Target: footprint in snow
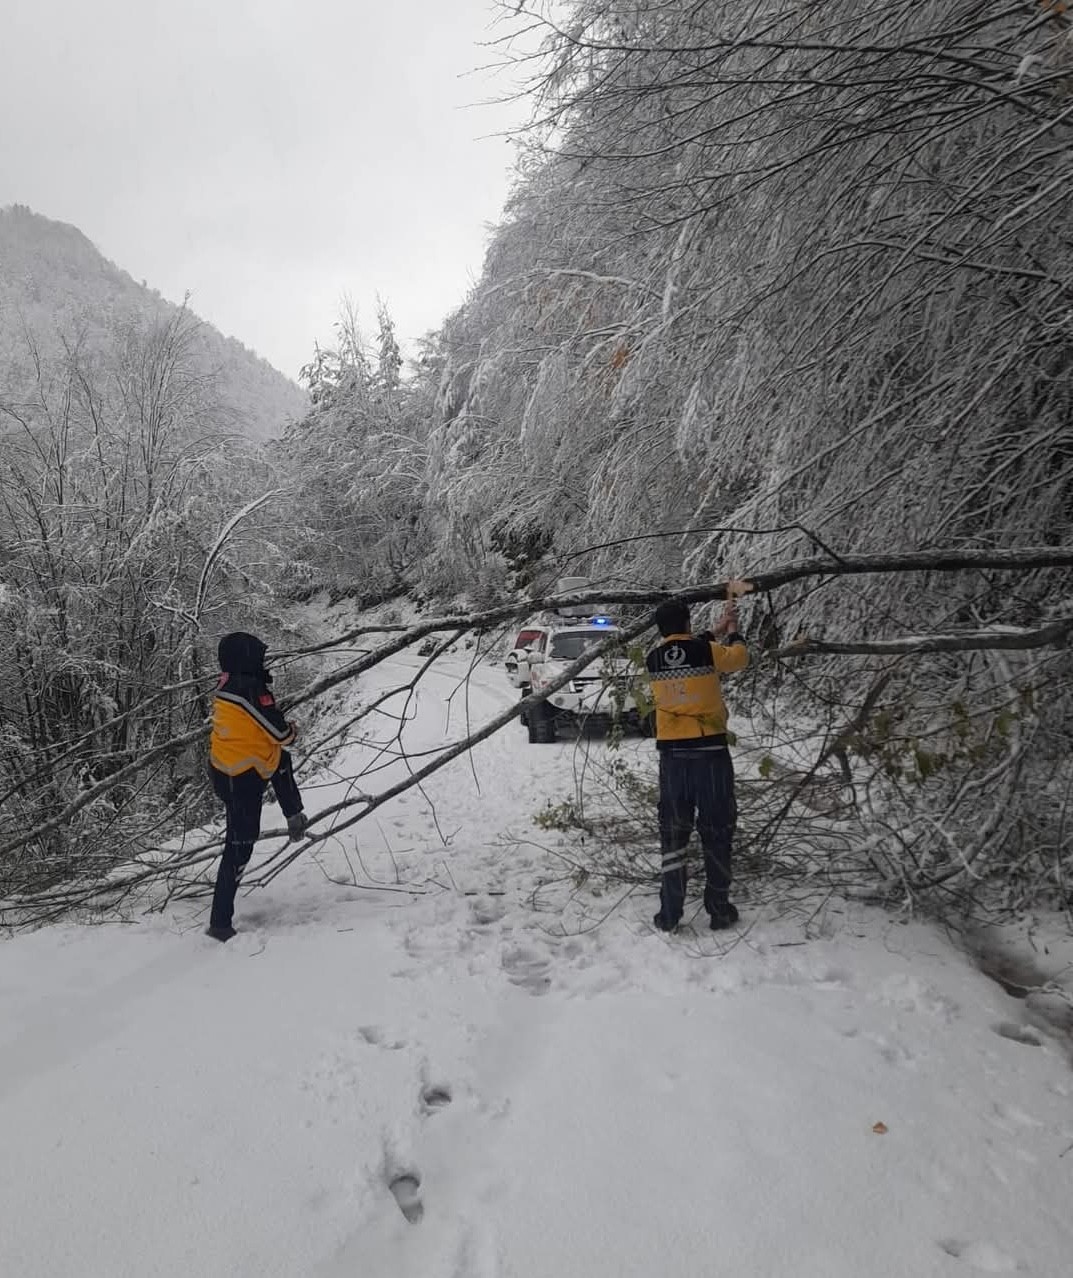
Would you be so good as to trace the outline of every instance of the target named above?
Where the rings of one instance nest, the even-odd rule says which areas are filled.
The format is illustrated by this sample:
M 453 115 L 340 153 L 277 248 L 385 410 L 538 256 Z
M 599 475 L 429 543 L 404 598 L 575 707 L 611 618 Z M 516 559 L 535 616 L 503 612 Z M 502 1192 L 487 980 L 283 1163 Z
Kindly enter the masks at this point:
M 445 1085 L 428 1085 L 422 1089 L 420 1098 L 422 1109 L 428 1114 L 444 1108 L 450 1104 L 453 1098 L 450 1088 Z
M 938 1245 L 946 1254 L 964 1262 L 979 1271 L 990 1273 L 1009 1273 L 1016 1272 L 1020 1266 L 1015 1260 L 993 1244 L 986 1242 L 967 1242 L 956 1239 L 944 1239 L 938 1241 Z
M 419 959 L 431 957 L 436 958 L 445 957 L 446 953 L 444 944 L 441 938 L 434 933 L 430 934 L 425 928 L 416 928 L 404 938 L 403 945 L 404 950 L 410 957 Z
M 550 962 L 548 957 L 529 947 L 519 946 L 504 951 L 502 965 L 511 983 L 537 996 L 547 993 L 551 984 L 551 978 L 548 972 Z
M 913 1065 L 915 1061 L 914 1055 L 908 1048 L 897 1042 L 892 1042 L 881 1035 L 868 1034 L 867 1036 L 875 1045 L 880 1057 L 886 1064 L 896 1067 Z
M 504 904 L 494 898 L 479 898 L 470 902 L 470 911 L 473 922 L 478 926 L 486 927 L 502 920 L 506 913 L 506 908 Z
M 1007 1130 L 1018 1128 L 1038 1129 L 1044 1126 L 1042 1122 L 1018 1107 L 1004 1104 L 1000 1102 L 993 1102 L 992 1107 L 992 1112 L 999 1125 L 1005 1126 Z
M 814 983 L 818 989 L 839 989 L 851 985 L 851 975 L 846 969 L 836 966 L 826 966 L 815 972 Z
M 370 1025 L 358 1027 L 358 1036 L 366 1043 L 372 1046 L 378 1046 L 386 1050 L 395 1051 L 403 1048 L 406 1044 L 401 1040 L 385 1038 L 385 1033 L 381 1027 Z
M 420 1194 L 421 1179 L 417 1170 L 394 1173 L 388 1177 L 388 1187 L 405 1219 L 411 1224 L 417 1224 L 423 1217 L 424 1209 Z
M 991 1027 L 997 1035 L 1015 1042 L 1036 1047 L 1042 1046 L 1042 1040 L 1036 1032 L 1029 1028 L 1008 1021 L 997 1024 Z

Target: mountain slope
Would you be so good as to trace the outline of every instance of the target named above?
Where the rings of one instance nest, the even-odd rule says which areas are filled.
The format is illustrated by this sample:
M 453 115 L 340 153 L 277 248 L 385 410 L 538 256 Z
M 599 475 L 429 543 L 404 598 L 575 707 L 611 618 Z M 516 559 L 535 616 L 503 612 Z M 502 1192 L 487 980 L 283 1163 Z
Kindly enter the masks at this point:
M 19 204 L 0 209 L 0 386 L 12 378 L 12 369 L 24 362 L 28 332 L 45 355 L 60 349 L 63 339 L 80 338 L 94 348 L 110 342 L 116 330 L 136 321 L 165 318 L 177 307 L 103 257 L 78 228 L 48 219 Z M 216 373 L 223 405 L 242 432 L 259 439 L 279 435 L 286 423 L 303 416 L 309 404 L 303 390 L 241 343 L 203 322 L 197 337 L 198 359 L 205 373 Z

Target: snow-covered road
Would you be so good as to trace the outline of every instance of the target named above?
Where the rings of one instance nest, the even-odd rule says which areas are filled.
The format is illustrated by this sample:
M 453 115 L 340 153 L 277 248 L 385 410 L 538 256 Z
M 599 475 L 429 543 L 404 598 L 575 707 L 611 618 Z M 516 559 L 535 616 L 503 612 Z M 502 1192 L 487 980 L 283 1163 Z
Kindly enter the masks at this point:
M 556 867 L 537 846 L 510 846 L 506 832 L 532 836 L 531 813 L 568 795 L 582 758 L 573 742 L 531 748 L 516 724 L 390 805 L 238 906 L 239 936 L 224 948 L 202 936 L 203 906 L 99 927 L 61 926 L 0 944 L 0 1276 L 74 1278 L 348 1275 L 366 1278 L 629 1278 L 669 1273 L 698 1278 L 922 1278 L 1004 1272 L 1061 1278 L 1073 1269 L 1073 1078 L 1063 1044 L 1022 1024 L 1023 1010 L 932 931 L 859 910 L 830 911 L 824 936 L 810 940 L 793 920 L 753 922 L 745 940 L 722 951 L 712 938 L 664 937 L 651 930 L 652 899 L 634 896 L 594 931 L 562 936 L 556 914 L 532 908 L 533 885 Z M 463 656 L 445 662 L 412 702 L 405 741 L 412 755 L 487 719 L 512 696 L 497 670 L 481 669 L 462 687 Z M 357 859 L 388 888 L 436 879 L 423 894 L 337 886 Z M 339 799 L 348 783 L 327 776 L 306 791 L 310 811 Z M 373 745 L 349 748 L 336 765 L 347 776 L 380 757 Z M 391 759 L 360 787 L 380 790 L 408 765 Z M 398 664 L 363 685 L 366 697 L 398 678 Z M 372 733 L 387 743 L 395 723 L 384 713 Z

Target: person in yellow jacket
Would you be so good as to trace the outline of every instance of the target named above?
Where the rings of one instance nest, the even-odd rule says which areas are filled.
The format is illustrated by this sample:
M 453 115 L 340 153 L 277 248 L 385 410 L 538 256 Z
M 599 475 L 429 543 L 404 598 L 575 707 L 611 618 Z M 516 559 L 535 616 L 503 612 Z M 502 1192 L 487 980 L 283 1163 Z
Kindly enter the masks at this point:
M 719 675 L 742 670 L 748 665 L 749 653 L 739 629 L 733 596 L 729 597 L 721 619 L 711 631 L 693 635 L 688 605 L 678 600 L 665 601 L 654 613 L 662 642 L 648 654 L 646 661 L 655 713 L 655 731 L 659 761 L 659 824 L 662 860 L 660 909 L 653 919 L 658 929 L 672 932 L 683 915 L 686 887 L 686 849 L 695 824 L 703 850 L 706 876 L 704 903 L 714 931 L 736 924 L 739 912 L 729 899 L 732 876 L 732 841 L 737 817 L 733 767 L 727 742 L 727 714 Z
M 257 637 L 244 632 L 232 632 L 221 639 L 217 650 L 221 672 L 214 696 L 210 745 L 210 774 L 216 794 L 226 806 L 226 831 L 224 847 L 215 884 L 208 935 L 224 943 L 236 934 L 232 924 L 235 898 L 241 878 L 260 832 L 262 802 L 267 783 L 272 784 L 288 826 L 290 838 L 300 838 L 307 824 L 290 756 L 285 747 L 294 742 L 296 732 L 278 708 L 269 687 L 273 679 L 265 667 L 266 645 Z

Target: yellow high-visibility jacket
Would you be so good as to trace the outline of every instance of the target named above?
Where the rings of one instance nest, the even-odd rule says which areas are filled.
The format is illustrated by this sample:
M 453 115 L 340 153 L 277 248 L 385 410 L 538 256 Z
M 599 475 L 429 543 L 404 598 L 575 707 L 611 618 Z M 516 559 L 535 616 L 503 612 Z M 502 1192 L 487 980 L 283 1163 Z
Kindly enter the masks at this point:
M 282 750 L 295 740 L 295 731 L 285 719 L 264 682 L 251 674 L 222 674 L 214 696 L 210 745 L 210 761 L 212 766 L 226 775 L 234 776 L 253 769 L 267 781 L 279 767 Z
M 676 745 L 726 745 L 727 711 L 723 698 L 719 674 L 740 671 L 748 665 L 749 654 L 743 638 L 737 634 L 730 635 L 725 642 L 714 642 L 709 635 L 675 634 L 667 637 L 648 654 L 646 661 L 655 708 L 657 748 L 667 748 Z

